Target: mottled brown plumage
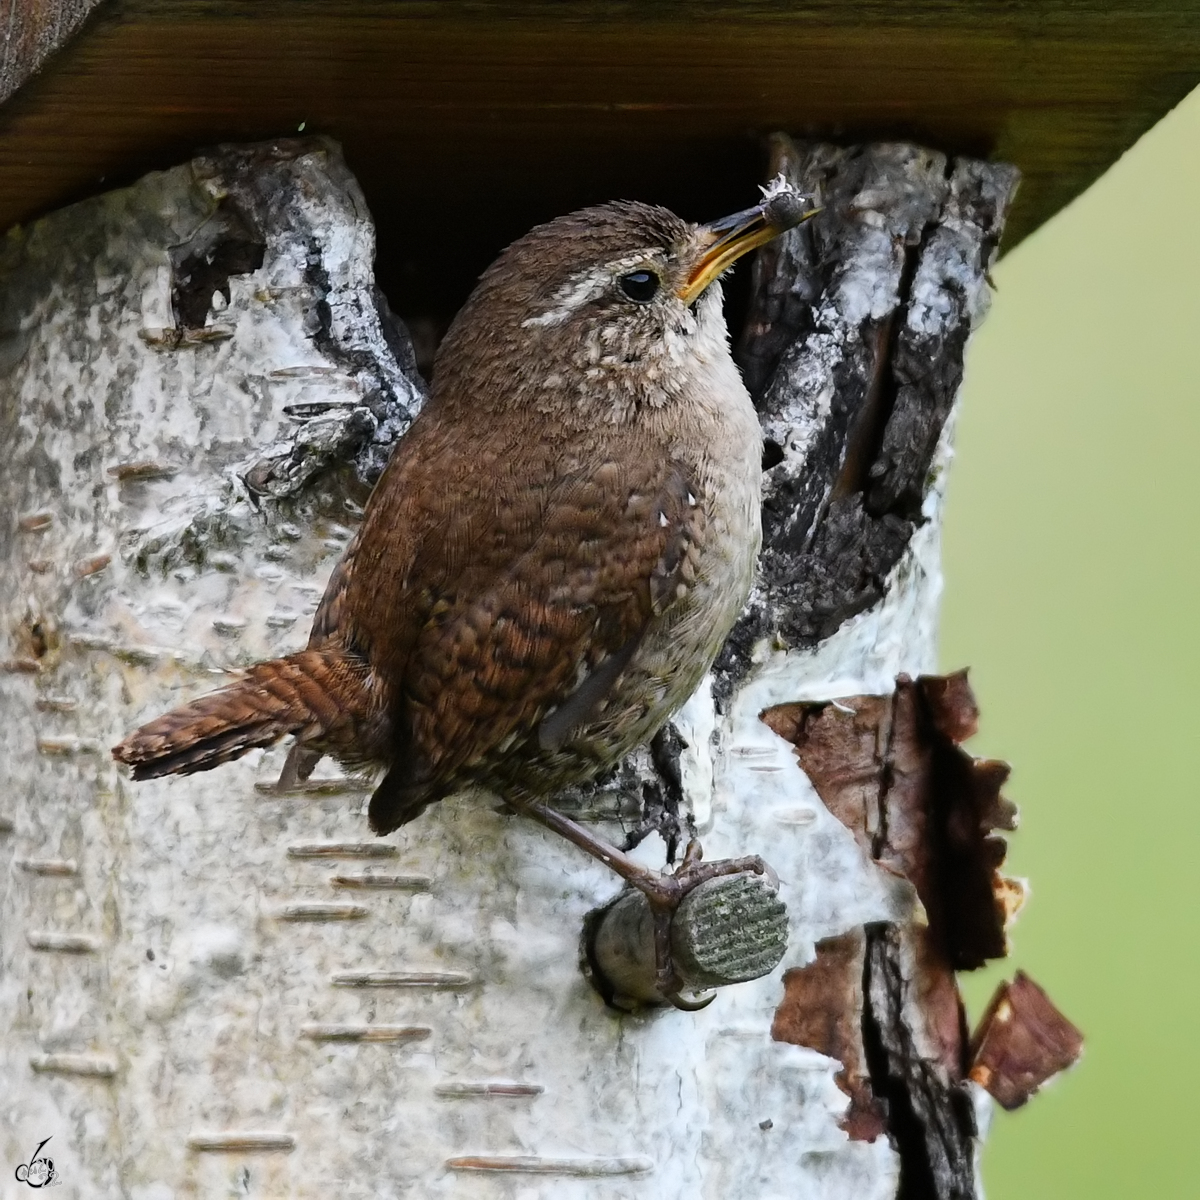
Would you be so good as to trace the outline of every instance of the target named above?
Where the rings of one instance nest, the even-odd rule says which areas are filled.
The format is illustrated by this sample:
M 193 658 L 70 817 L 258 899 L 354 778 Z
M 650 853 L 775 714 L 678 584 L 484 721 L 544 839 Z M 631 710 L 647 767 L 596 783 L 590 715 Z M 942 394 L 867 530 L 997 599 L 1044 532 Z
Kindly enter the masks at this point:
M 321 754 L 386 769 L 369 809 L 372 828 L 386 833 L 464 784 L 483 783 L 523 806 L 601 771 L 657 730 L 700 681 L 747 597 L 759 541 L 760 434 L 754 411 L 729 354 L 717 277 L 736 256 L 806 216 L 793 193 L 779 189 L 757 208 L 705 227 L 692 225 L 661 208 L 625 202 L 584 210 L 535 229 L 506 250 L 488 270 L 448 331 L 436 360 L 431 398 L 397 448 L 369 502 L 362 526 L 332 576 L 304 652 L 254 667 L 237 683 L 148 723 L 113 750 L 138 778 L 208 769 L 290 732 L 297 738 L 286 774 L 303 779 Z

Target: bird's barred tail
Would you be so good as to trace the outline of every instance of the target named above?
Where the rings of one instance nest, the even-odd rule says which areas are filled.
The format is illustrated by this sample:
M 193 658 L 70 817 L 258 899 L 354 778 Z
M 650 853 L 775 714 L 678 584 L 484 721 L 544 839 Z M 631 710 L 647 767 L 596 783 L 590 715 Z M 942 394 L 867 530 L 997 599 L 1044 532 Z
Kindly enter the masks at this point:
M 136 780 L 208 770 L 237 758 L 256 747 L 266 747 L 289 733 L 302 739 L 333 743 L 350 739 L 362 700 L 364 671 L 361 662 L 335 650 L 306 650 L 287 657 L 256 664 L 233 684 L 166 713 L 131 733 L 111 751 L 115 759 L 131 766 Z

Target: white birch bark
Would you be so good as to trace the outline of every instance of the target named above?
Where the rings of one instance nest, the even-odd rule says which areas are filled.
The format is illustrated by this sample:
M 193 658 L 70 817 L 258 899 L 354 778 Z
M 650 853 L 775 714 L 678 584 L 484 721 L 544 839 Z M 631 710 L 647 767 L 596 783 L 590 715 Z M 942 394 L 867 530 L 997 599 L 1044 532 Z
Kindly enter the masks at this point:
M 221 671 L 301 647 L 311 613 L 359 511 L 328 457 L 352 458 L 366 474 L 419 402 L 372 295 L 373 232 L 360 193 L 333 150 L 310 142 L 285 145 L 271 160 L 272 184 L 253 192 L 233 157 L 214 156 L 64 211 L 11 235 L 0 259 L 0 497 L 0 611 L 8 641 L 0 690 L 0 1162 L 13 1196 L 12 1169 L 44 1138 L 69 1195 L 157 1200 L 194 1195 L 709 1200 L 894 1197 L 899 1159 L 887 1139 L 851 1142 L 838 1124 L 847 1100 L 834 1084 L 835 1060 L 770 1038 L 784 970 L 811 960 L 816 941 L 866 923 L 915 920 L 912 887 L 872 863 L 822 804 L 787 745 L 757 719 L 768 704 L 890 690 L 896 673 L 934 670 L 939 526 L 950 435 L 943 431 L 916 528 L 874 602 L 805 649 L 759 643 L 719 714 L 706 689 L 682 713 L 684 791 L 708 858 L 760 853 L 778 873 L 791 924 L 787 956 L 771 976 L 723 990 L 703 1012 L 608 1010 L 579 969 L 583 918 L 619 893 L 618 880 L 570 846 L 480 794 L 451 798 L 384 841 L 368 835 L 364 787 L 323 766 L 313 784 L 291 796 L 269 794 L 286 748 L 256 753 L 212 773 L 132 785 L 111 762 L 107 749 L 138 722 L 220 683 Z M 939 260 L 927 254 L 908 283 L 888 219 L 878 216 L 879 243 L 827 298 L 826 332 L 793 361 L 809 388 L 775 423 L 790 470 L 802 471 L 827 410 L 852 305 L 891 312 L 901 286 L 925 287 L 934 307 L 908 306 L 908 322 L 938 321 Z M 226 196 L 264 248 L 261 266 L 233 275 L 204 332 L 176 333 L 180 245 L 205 247 L 205 223 L 230 224 Z M 978 261 L 960 271 L 971 318 L 983 313 L 987 290 Z M 991 254 L 967 220 L 952 253 Z M 663 841 L 651 836 L 636 853 L 662 866 Z M 251 499 L 243 475 L 280 498 Z M 319 415 L 298 428 L 284 407 Z

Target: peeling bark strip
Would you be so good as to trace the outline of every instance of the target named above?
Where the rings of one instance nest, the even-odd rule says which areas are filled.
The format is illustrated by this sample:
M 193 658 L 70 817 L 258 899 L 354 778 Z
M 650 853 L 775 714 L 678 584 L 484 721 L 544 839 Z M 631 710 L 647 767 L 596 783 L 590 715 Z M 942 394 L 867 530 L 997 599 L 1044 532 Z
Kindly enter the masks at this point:
M 794 745 L 801 766 L 830 812 L 843 822 L 873 861 L 913 882 L 928 917 L 927 926 L 868 925 L 861 977 L 844 981 L 862 1015 L 859 1045 L 851 1044 L 852 1067 L 834 1048 L 814 1047 L 839 1058 L 846 1070 L 865 1061 L 870 1082 L 854 1089 L 846 1128 L 853 1134 L 882 1100 L 887 1129 L 901 1155 L 901 1197 L 933 1196 L 943 1200 L 965 1200 L 974 1195 L 974 1111 L 963 1083 L 966 1072 L 966 1028 L 953 971 L 1005 954 L 1006 908 L 995 896 L 1008 894 L 1010 884 L 997 873 L 1006 848 L 990 831 L 1015 828 L 1016 809 L 998 795 L 1009 770 L 1004 765 L 971 759 L 955 743 L 975 731 L 978 711 L 964 672 L 944 678 L 900 679 L 892 696 L 848 696 L 833 704 L 792 704 L 766 710 L 763 721 Z M 800 984 L 787 993 L 785 1006 L 808 1011 L 828 999 Z
M 785 996 L 775 1015 L 770 1035 L 777 1040 L 815 1049 L 842 1063 L 834 1081 L 850 1099 L 850 1104 L 839 1124 L 852 1140 L 872 1142 L 887 1130 L 887 1110 L 872 1090 L 863 1035 L 866 938 L 861 927 L 848 933 L 817 943 L 815 960 L 804 967 L 787 971 L 784 977 Z
M 844 823 L 874 860 L 912 881 L 928 915 L 929 944 L 937 947 L 950 970 L 970 970 L 1007 954 L 1005 927 L 1024 899 L 1020 884 L 999 874 L 1007 846 L 993 831 L 1016 829 L 1017 809 L 999 793 L 1011 770 L 1005 763 L 970 757 L 956 743 L 974 733 L 979 712 L 963 671 L 947 677 L 900 678 L 892 696 L 855 696 L 838 699 L 838 703 L 780 705 L 763 713 L 765 723 L 795 746 L 801 766 L 830 811 Z M 956 1043 L 948 1052 L 948 1061 L 962 1060 Z
M 824 206 L 819 216 L 764 248 L 756 262 L 752 307 L 737 350 L 740 363 L 761 415 L 765 435 L 764 538 L 760 585 L 720 662 L 735 682 L 747 669 L 750 649 L 765 635 L 790 646 L 811 646 L 884 596 L 886 579 L 920 523 L 934 454 L 961 380 L 966 339 L 990 302 L 986 276 L 1019 175 L 1013 167 L 957 158 L 901 143 L 849 148 L 798 142 L 776 135 L 770 165 Z
M 982 1086 L 1007 1110 L 1020 1108 L 1051 1077 L 1073 1065 L 1082 1054 L 1083 1036 L 1055 1007 L 1042 989 L 1019 970 L 1013 981 L 1001 985 L 993 997 L 972 1040 L 972 1064 L 969 1077 Z
M 1007 954 L 1006 927 L 1024 899 L 1020 884 L 1000 874 L 1007 846 L 993 831 L 1016 828 L 1016 808 L 999 794 L 1010 770 L 1004 763 L 970 757 L 957 744 L 977 731 L 978 709 L 964 671 L 945 677 L 899 678 L 891 696 L 849 696 L 833 702 L 779 705 L 762 713 L 763 722 L 794 746 L 799 762 L 829 811 L 845 825 L 871 860 L 915 885 L 928 924 L 875 923 L 819 945 L 815 963 L 785 976 L 785 995 L 772 1030 L 772 1036 L 819 1050 L 843 1063 L 837 1081 L 852 1100 L 842 1125 L 852 1137 L 875 1138 L 872 1116 L 881 1113 L 901 1158 L 900 1199 L 964 1200 L 974 1195 L 975 1112 L 964 1082 L 969 1078 L 985 1087 L 1006 1107 L 1021 1105 L 1046 1078 L 1076 1061 L 1083 1039 L 1025 975 L 1000 990 L 968 1049 L 964 1012 L 954 974 Z

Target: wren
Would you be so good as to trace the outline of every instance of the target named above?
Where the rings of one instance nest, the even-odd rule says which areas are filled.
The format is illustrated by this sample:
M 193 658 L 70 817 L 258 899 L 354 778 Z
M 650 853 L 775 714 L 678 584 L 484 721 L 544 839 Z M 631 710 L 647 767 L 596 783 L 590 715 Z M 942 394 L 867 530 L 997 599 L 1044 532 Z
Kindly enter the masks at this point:
M 760 541 L 761 429 L 731 354 L 718 278 L 739 256 L 814 214 L 802 197 L 779 181 L 756 207 L 708 224 L 695 225 L 660 207 L 623 201 L 588 208 L 541 225 L 508 247 L 484 273 L 437 350 L 430 399 L 397 446 L 366 507 L 363 523 L 329 580 L 305 650 L 253 666 L 235 683 L 156 718 L 131 734 L 112 751 L 140 779 L 208 770 L 289 734 L 296 737 L 280 785 L 303 781 L 323 754 L 354 768 L 383 770 L 368 811 L 372 830 L 382 835 L 417 817 L 428 805 L 469 785 L 481 785 L 598 856 L 667 910 L 704 876 L 760 866 L 759 859 L 702 865 L 693 847 L 674 876 L 649 871 L 545 804 L 558 789 L 593 778 L 654 734 L 701 682 L 749 595 Z

